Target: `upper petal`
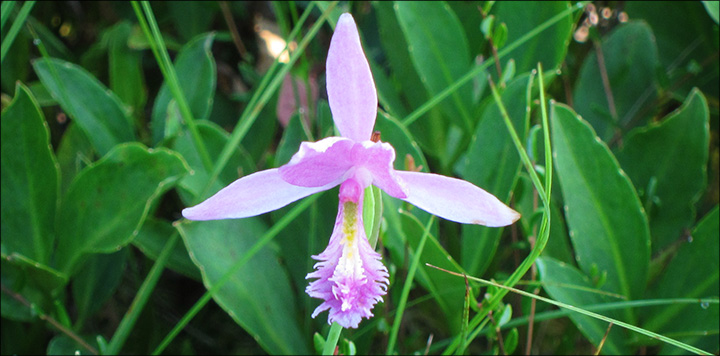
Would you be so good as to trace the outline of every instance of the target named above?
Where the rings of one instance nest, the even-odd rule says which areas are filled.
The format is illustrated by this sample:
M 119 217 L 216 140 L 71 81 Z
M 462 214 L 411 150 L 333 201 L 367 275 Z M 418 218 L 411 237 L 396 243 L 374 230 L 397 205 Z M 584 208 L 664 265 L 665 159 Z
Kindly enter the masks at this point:
M 510 208 L 490 193 L 466 181 L 440 175 L 427 173 L 400 171 L 394 172 L 402 179 L 407 196 L 404 200 L 420 208 L 445 219 L 461 223 L 477 224 L 495 227 L 510 225 L 520 218 L 520 214 Z
M 393 165 L 395 158 L 395 150 L 389 143 L 381 142 L 364 141 L 355 145 L 352 152 L 353 160 L 356 167 L 362 167 L 368 170 L 372 176 L 372 184 L 378 187 L 391 196 L 402 199 L 406 198 L 406 194 L 400 181 L 397 179 Z
M 335 185 L 340 183 L 343 179 L 346 172 L 352 167 L 351 152 L 354 142 L 349 139 L 341 137 L 329 137 L 316 142 L 302 142 L 299 150 L 286 165 L 278 168 L 282 179 L 291 184 L 304 187 L 317 187 L 336 182 Z
M 378 101 L 374 82 L 370 68 L 362 48 L 357 28 L 352 16 L 348 12 L 340 15 L 329 49 L 326 66 L 326 81 L 329 103 L 335 123 L 341 135 L 359 142 L 370 139 L 377 114 Z
M 185 218 L 192 220 L 211 220 L 233 218 L 242 218 L 254 216 L 278 209 L 292 202 L 315 193 L 332 188 L 335 185 L 329 185 L 311 188 L 296 186 L 286 182 L 281 178 L 278 169 L 270 169 L 251 174 L 235 181 L 198 205 L 185 209 L 181 212 Z

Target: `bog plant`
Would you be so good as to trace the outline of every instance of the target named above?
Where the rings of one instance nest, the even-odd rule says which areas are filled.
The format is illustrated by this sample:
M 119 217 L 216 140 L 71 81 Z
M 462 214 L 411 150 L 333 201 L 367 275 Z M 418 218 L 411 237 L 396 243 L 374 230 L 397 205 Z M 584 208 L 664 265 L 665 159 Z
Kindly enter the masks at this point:
M 402 354 L 408 353 L 481 354 L 577 353 L 630 354 L 717 353 L 719 325 L 718 166 L 718 3 L 625 3 L 622 9 L 586 3 L 441 2 L 305 3 L 147 3 L 79 4 L 83 19 L 47 3 L 3 1 L 2 6 L 2 353 L 95 354 L 141 353 Z M 274 59 L 262 49 L 270 38 L 282 39 L 288 51 Z

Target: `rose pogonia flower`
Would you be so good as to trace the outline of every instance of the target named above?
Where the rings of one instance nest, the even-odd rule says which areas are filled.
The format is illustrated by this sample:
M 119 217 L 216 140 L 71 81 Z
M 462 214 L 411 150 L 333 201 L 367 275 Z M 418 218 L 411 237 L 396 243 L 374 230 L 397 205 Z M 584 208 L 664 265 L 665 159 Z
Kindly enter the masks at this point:
M 378 105 L 376 89 L 369 66 L 361 46 L 358 32 L 351 14 L 345 13 L 339 19 L 330 44 L 326 68 L 328 98 L 336 127 L 342 136 L 326 138 L 316 142 L 303 142 L 299 150 L 286 165 L 254 173 L 237 180 L 200 204 L 183 210 L 183 217 L 192 220 L 206 220 L 249 217 L 275 210 L 304 197 L 340 185 L 338 215 L 328 246 L 321 254 L 312 257 L 319 261 L 306 278 L 315 279 L 305 290 L 310 296 L 324 300 L 312 314 L 313 318 L 323 311 L 329 310 L 328 323 L 336 322 L 346 328 L 356 328 L 361 320 L 372 316 L 372 308 L 386 293 L 389 272 L 381 262 L 381 255 L 371 248 L 367 239 L 362 218 L 364 190 L 372 184 L 394 197 L 404 200 L 430 213 L 455 222 L 497 227 L 512 224 L 521 216 L 489 193 L 466 181 L 429 173 L 394 170 L 395 150 L 389 143 L 371 140 Z

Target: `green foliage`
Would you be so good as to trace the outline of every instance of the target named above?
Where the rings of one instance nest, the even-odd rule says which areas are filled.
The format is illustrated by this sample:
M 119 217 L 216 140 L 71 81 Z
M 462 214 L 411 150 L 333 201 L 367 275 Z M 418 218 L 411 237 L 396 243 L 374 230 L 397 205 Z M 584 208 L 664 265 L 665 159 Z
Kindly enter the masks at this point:
M 718 2 L 624 3 L 621 9 L 611 3 L 529 2 L 290 2 L 267 7 L 248 3 L 79 3 L 70 11 L 51 2 L 3 2 L 2 7 L 2 134 L 1 347 L 3 354 L 151 354 L 305 354 L 313 352 L 419 354 L 586 354 L 638 354 L 719 353 L 718 106 Z M 337 188 L 254 218 L 203 222 L 180 221 L 182 208 L 196 204 L 242 176 L 287 163 L 302 142 L 336 135 L 326 95 L 324 67 L 329 39 L 340 12 L 353 13 L 378 91 L 379 107 L 375 128 L 396 150 L 395 168 L 458 176 L 490 192 L 522 214 L 521 220 L 506 229 L 463 225 L 440 219 L 373 188 L 366 193 L 365 227 L 390 273 L 388 293 L 356 331 L 328 326 L 326 313 L 310 318 L 319 301 L 306 295 L 307 276 L 330 237 L 337 212 Z M 288 75 L 320 92 L 303 113 L 297 104 L 287 126 L 276 121 L 281 84 Z M 276 62 L 268 50 L 264 30 L 294 42 L 288 64 Z

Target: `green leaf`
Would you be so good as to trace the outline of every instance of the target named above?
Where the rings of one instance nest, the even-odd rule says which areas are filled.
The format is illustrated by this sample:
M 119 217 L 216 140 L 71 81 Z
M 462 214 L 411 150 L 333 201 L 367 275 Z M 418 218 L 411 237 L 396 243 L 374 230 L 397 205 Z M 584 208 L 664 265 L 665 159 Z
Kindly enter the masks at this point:
M 9 107 L 3 112 L 1 122 L 2 132 L 0 141 L 2 148 L 1 172 L 2 236 L 3 254 L 18 253 L 43 264 L 49 264 L 54 241 L 53 223 L 58 201 L 59 180 L 58 165 L 50 144 L 49 131 L 43 115 L 29 90 L 23 84 L 17 84 L 16 95 Z
M 712 352 L 719 348 L 717 335 L 711 335 L 717 332 L 719 323 L 718 303 L 703 303 L 701 299 L 711 297 L 717 298 L 720 287 L 720 261 L 719 230 L 720 210 L 717 204 L 697 225 L 686 242 L 682 244 L 674 258 L 668 265 L 659 281 L 648 293 L 651 298 L 698 298 L 698 304 L 675 304 L 659 307 L 652 307 L 645 310 L 646 320 L 642 327 L 667 335 L 678 333 L 685 335 L 678 340 Z M 663 349 L 676 354 L 682 351 L 666 344 Z
M 216 33 L 211 33 L 198 36 L 183 46 L 174 63 L 175 71 L 178 77 L 178 82 L 184 94 L 195 120 L 208 119 L 212 107 L 216 84 L 216 65 L 211 52 L 211 47 Z M 165 126 L 171 102 L 175 103 L 167 83 L 164 83 L 159 92 L 154 104 L 151 121 L 153 141 L 157 143 L 165 139 Z
M 525 73 L 537 68 L 537 63 L 541 61 L 544 70 L 554 70 L 559 68 L 564 61 L 570 41 L 574 24 L 573 16 L 570 12 L 566 17 L 551 27 L 545 30 L 522 46 L 511 51 L 505 58 L 515 60 L 517 73 Z M 491 12 L 497 16 L 496 23 L 504 22 L 507 26 L 505 43 L 512 43 L 559 13 L 569 9 L 571 5 L 566 1 L 557 2 L 496 2 Z M 503 27 L 496 25 L 496 32 L 503 32 L 497 27 Z M 501 47 L 502 43 L 495 43 L 496 46 Z
M 181 154 L 192 170 L 192 174 L 183 177 L 179 184 L 179 193 L 184 202 L 189 205 L 197 203 L 202 198 L 208 197 L 242 176 L 252 173 L 256 170 L 254 164 L 246 152 L 239 148 L 232 154 L 225 168 L 211 187 L 209 192 L 203 191 L 211 174 L 206 169 L 202 162 L 199 154 L 188 130 L 184 130 L 182 134 L 177 137 L 171 148 Z M 197 121 L 197 127 L 211 157 L 219 156 L 229 137 L 227 132 L 210 121 Z M 207 196 L 199 196 L 207 192 Z
M 302 127 L 301 117 L 296 113 L 291 116 L 287 126 L 285 128 L 280 142 L 276 151 L 275 162 L 277 167 L 288 163 L 294 154 L 298 152 L 300 146 L 303 141 L 309 141 L 309 139 Z
M 645 288 L 650 254 L 650 240 L 648 223 L 638 197 L 629 179 L 621 170 L 616 160 L 608 148 L 595 134 L 591 127 L 569 108 L 560 104 L 551 104 L 551 128 L 556 167 L 565 201 L 565 211 L 571 239 L 576 252 L 576 259 L 581 269 L 589 275 L 594 268 L 601 274 L 607 273 L 607 281 L 603 289 L 634 299 L 640 298 Z M 630 313 L 627 321 L 632 323 L 633 319 Z
M 71 122 L 63 134 L 58 148 L 56 153 L 60 169 L 61 182 L 60 189 L 60 196 L 64 195 L 74 179 L 80 171 L 92 162 L 95 153 L 92 144 L 79 126 Z
M 706 183 L 706 168 L 708 160 L 709 134 L 709 113 L 707 103 L 703 95 L 698 90 L 694 90 L 681 107 L 656 124 L 634 130 L 628 134 L 623 147 L 617 155 L 618 160 L 641 194 L 650 223 L 653 253 L 659 251 L 681 238 L 684 230 L 691 227 L 695 219 L 695 204 L 704 190 Z
M 128 42 L 133 29 L 131 25 L 128 21 L 123 21 L 109 29 L 107 33 L 108 38 L 109 75 L 110 87 L 126 105 L 130 107 L 135 116 L 143 115 L 142 111 L 144 108 L 147 97 L 147 91 L 144 80 L 142 62 L 142 52 L 136 50 L 129 47 Z
M 102 155 L 106 154 L 117 144 L 135 140 L 135 135 L 130 117 L 117 96 L 84 69 L 74 64 L 57 59 L 50 58 L 34 60 L 33 65 L 37 74 L 42 82 L 61 106 L 81 128 L 90 140 L 97 151 Z
M 137 236 L 133 239 L 132 244 L 137 247 L 149 258 L 155 260 L 159 257 L 168 240 L 172 234 L 177 233 L 174 227 L 169 222 L 149 217 L 143 224 Z M 201 276 L 197 268 L 192 262 L 184 245 L 176 242 L 165 266 L 188 277 L 199 281 Z
M 540 257 L 535 261 L 545 290 L 554 300 L 578 307 L 612 302 L 617 300 L 596 292 L 590 280 L 578 270 L 571 266 L 548 257 Z M 596 347 L 604 336 L 608 326 L 607 322 L 577 313 L 571 313 L 569 317 L 578 328 Z M 624 330 L 618 327 L 614 327 L 610 331 L 603 347 L 602 352 L 606 354 L 624 355 L 633 353 L 625 344 L 627 337 Z M 619 312 L 611 310 L 601 313 L 611 318 L 620 319 Z
M 0 262 L 2 263 L 1 274 L 3 287 L 17 294 L 30 303 L 30 307 L 4 290 L 0 295 L 2 307 L 1 311 L 3 318 L 21 321 L 29 321 L 38 316 L 36 310 L 46 310 L 51 308 L 52 299 L 58 289 L 67 284 L 67 276 L 50 267 L 29 259 L 25 256 L 14 253 L 8 256 L 3 252 Z
M 265 247 L 255 255 L 213 296 L 214 300 L 270 354 L 307 354 L 309 350 L 295 320 L 296 308 L 293 302 L 294 297 L 287 274 L 280 264 L 271 247 Z M 206 288 L 210 289 L 245 252 L 249 250 L 266 229 L 263 223 L 257 218 L 196 222 L 181 225 L 184 231 L 181 235 L 194 263 L 200 268 Z
M 520 169 L 520 158 L 508 132 L 498 107 L 492 98 L 487 98 L 492 101 L 482 113 L 481 118 L 460 168 L 464 179 L 491 193 L 502 201 L 508 202 L 517 180 L 516 178 Z M 482 275 L 494 256 L 503 229 L 474 225 L 462 225 L 462 251 L 461 258 L 462 264 L 469 274 L 477 276 Z M 529 83 L 530 75 L 525 75 L 512 81 L 501 95 L 504 104 L 521 140 L 526 136 L 529 117 L 525 114 L 528 106 L 526 93 Z
M 597 51 L 591 52 L 582 66 L 573 95 L 574 105 L 578 114 L 590 123 L 604 141 L 609 142 L 615 134 L 625 131 L 632 125 L 644 124 L 652 113 L 650 106 L 657 98 L 657 83 L 655 75 L 659 63 L 655 39 L 649 26 L 643 22 L 629 22 L 618 27 L 602 41 L 601 49 L 604 66 L 599 66 Z M 601 70 L 606 71 L 609 86 L 606 90 Z
M 128 255 L 128 249 L 120 249 L 122 250 L 109 254 L 100 254 L 92 255 L 84 266 L 73 279 L 72 288 L 74 301 L 78 311 L 78 319 L 81 323 L 101 308 L 114 293 L 122 279 Z
M 118 146 L 95 164 L 83 170 L 75 179 L 65 196 L 58 214 L 55 227 L 58 241 L 56 261 L 60 270 L 71 275 L 76 271 L 82 255 L 88 253 L 109 253 L 127 244 L 136 236 L 154 201 L 188 171 L 188 167 L 177 153 L 166 149 L 150 150 L 139 144 L 127 144 Z
M 664 70 L 668 83 L 664 89 L 670 91 L 679 100 L 687 96 L 694 87 L 699 87 L 707 97 L 717 97 L 720 90 L 720 68 L 716 54 L 718 50 L 717 21 L 713 21 L 708 15 L 707 8 L 702 4 L 713 4 L 717 10 L 718 2 L 714 1 L 704 2 L 665 2 L 660 6 L 651 6 L 647 3 L 637 2 L 627 2 L 624 10 L 631 19 L 641 19 L 649 24 L 656 39 L 658 58 Z
M 719 3 L 716 1 L 702 1 L 703 4 L 708 14 L 716 24 L 718 24 L 720 15 Z
M 434 96 L 449 86 L 469 71 L 471 62 L 468 43 L 463 29 L 457 17 L 445 2 L 406 2 L 400 1 L 395 3 L 395 10 L 398 21 L 406 39 L 411 60 L 422 82 L 430 96 Z M 470 82 L 457 90 L 439 104 L 439 106 L 447 120 L 468 131 L 474 127 L 471 116 L 472 110 L 472 88 Z

